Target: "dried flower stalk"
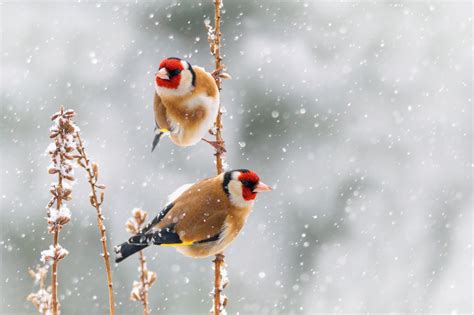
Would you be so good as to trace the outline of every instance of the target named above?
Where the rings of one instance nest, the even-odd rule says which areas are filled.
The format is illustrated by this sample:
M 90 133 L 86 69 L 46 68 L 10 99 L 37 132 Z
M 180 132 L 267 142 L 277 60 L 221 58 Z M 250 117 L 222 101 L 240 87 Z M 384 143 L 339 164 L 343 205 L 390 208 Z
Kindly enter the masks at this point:
M 27 301 L 30 301 L 39 312 L 44 315 L 51 314 L 51 299 L 52 301 L 51 292 L 51 285 L 45 290 L 45 283 L 48 271 L 48 265 L 42 265 L 44 266 L 37 265 L 36 270 L 29 269 L 30 276 L 34 279 L 35 285 L 39 285 L 39 288 L 37 292 L 31 293 L 27 296 Z
M 58 181 L 52 184 L 50 188 L 50 192 L 53 196 L 48 205 L 48 212 L 47 219 L 49 227 L 48 232 L 53 234 L 53 243 L 49 249 L 41 252 L 41 260 L 44 262 L 52 260 L 51 293 L 51 311 L 53 315 L 57 315 L 59 307 L 57 296 L 57 276 L 58 262 L 68 254 L 68 251 L 60 246 L 58 242 L 59 233 L 63 226 L 69 222 L 71 217 L 70 211 L 64 202 L 71 200 L 72 188 L 66 181 L 74 182 L 72 161 L 73 159 L 72 153 L 75 147 L 74 135 L 77 129 L 72 119 L 75 115 L 74 110 L 66 110 L 61 106 L 60 111 L 54 114 L 51 118 L 53 125 L 50 129 L 50 137 L 53 141 L 48 148 L 48 154 L 50 155 L 52 162 L 48 169 L 48 174 L 57 175 Z
M 139 253 L 139 260 L 140 264 L 138 269 L 140 276 L 139 281 L 133 281 L 133 288 L 130 295 L 130 299 L 133 301 L 141 301 L 143 305 L 143 315 L 149 315 L 148 291 L 151 286 L 157 279 L 156 273 L 147 269 L 146 262 L 146 258 L 142 250 Z M 132 217 L 128 219 L 126 225 L 126 229 L 130 234 L 134 235 L 138 234 L 141 230 L 146 220 L 147 216 L 147 212 L 135 207 L 132 212 Z
M 221 45 L 220 42 L 221 35 L 220 25 L 221 19 L 220 10 L 223 5 L 222 0 L 214 0 L 214 27 L 211 26 L 209 20 L 205 20 L 205 25 L 208 31 L 208 43 L 209 41 L 211 55 L 213 55 L 215 59 L 215 68 L 213 75 L 220 92 L 221 89 L 221 80 L 231 78 L 228 74 L 223 72 L 225 66 L 221 63 L 222 59 L 220 52 Z M 228 300 L 222 292 L 228 282 L 227 275 L 224 268 L 225 263 L 223 253 L 218 253 L 213 261 L 214 265 L 214 271 L 215 275 L 214 280 L 214 288 L 211 293 L 213 296 L 213 307 L 210 312 L 217 315 L 226 313 L 225 308 Z M 214 131 L 216 142 L 222 144 L 223 150 L 216 150 L 215 156 L 217 173 L 219 174 L 224 171 L 222 154 L 223 155 L 225 151 L 224 143 L 221 132 L 223 127 L 222 122 L 222 113 L 221 106 L 219 103 L 219 108 L 214 127 Z M 223 281 L 224 277 L 226 281 Z
M 114 302 L 113 289 L 112 274 L 110 264 L 110 256 L 108 250 L 106 228 L 104 224 L 104 218 L 102 212 L 101 206 L 104 200 L 104 195 L 105 185 L 100 184 L 98 183 L 99 175 L 99 168 L 97 164 L 89 160 L 82 140 L 78 130 L 75 134 L 77 156 L 74 157 L 77 159 L 77 163 L 86 171 L 88 180 L 91 190 L 89 197 L 90 204 L 96 209 L 98 227 L 101 237 L 102 248 L 103 252 L 102 256 L 104 259 L 108 286 L 109 304 L 109 314 L 114 315 Z M 100 195 L 98 192 L 100 189 Z

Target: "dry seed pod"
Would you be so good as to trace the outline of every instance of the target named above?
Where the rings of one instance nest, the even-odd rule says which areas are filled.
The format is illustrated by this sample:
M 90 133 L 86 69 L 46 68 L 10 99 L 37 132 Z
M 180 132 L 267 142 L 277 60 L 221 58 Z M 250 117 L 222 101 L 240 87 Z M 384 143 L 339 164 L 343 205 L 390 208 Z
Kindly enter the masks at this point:
M 56 197 L 52 198 L 49 202 L 47 206 L 49 208 L 53 205 L 56 200 Z
M 96 184 L 95 186 L 100 189 L 106 189 L 106 186 L 102 184 Z
M 150 286 L 157 280 L 157 276 L 155 272 L 147 270 L 147 277 L 148 283 Z
M 64 179 L 66 179 L 70 181 L 74 181 L 76 179 L 72 176 L 70 175 L 66 175 L 65 174 Z
M 130 220 L 128 220 L 126 224 L 126 231 L 131 234 L 135 234 L 139 232 L 138 231 L 134 223 Z
M 220 78 L 225 79 L 232 79 L 231 75 L 227 73 L 223 72 L 225 73 L 221 73 L 219 76 Z
M 98 179 L 98 174 L 99 176 L 98 169 L 98 165 L 94 162 L 92 163 L 92 167 L 93 173 L 95 178 Z

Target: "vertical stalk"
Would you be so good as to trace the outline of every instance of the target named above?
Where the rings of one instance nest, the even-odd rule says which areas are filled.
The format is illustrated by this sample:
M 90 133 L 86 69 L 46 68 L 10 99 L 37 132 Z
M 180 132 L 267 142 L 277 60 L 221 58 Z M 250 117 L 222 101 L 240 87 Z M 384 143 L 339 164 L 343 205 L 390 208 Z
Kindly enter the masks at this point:
M 142 292 L 141 292 L 143 296 L 142 297 L 143 309 L 144 307 L 143 313 L 144 315 L 148 315 L 148 283 L 146 271 L 145 272 L 146 266 L 146 259 L 144 254 L 142 250 L 139 253 L 140 265 L 140 269 L 141 275 L 140 275 L 143 288 Z
M 224 255 L 220 253 L 216 255 L 214 261 L 213 259 L 214 265 L 214 314 L 218 315 L 220 314 L 221 298 L 220 294 L 221 292 L 221 280 L 222 282 L 221 273 L 221 268 L 224 263 Z
M 53 315 L 58 315 L 57 286 L 57 277 L 58 263 L 59 259 L 53 259 L 51 280 L 52 296 L 52 303 L 51 301 L 52 311 Z M 62 203 L 62 195 L 63 189 L 62 176 L 61 172 L 58 172 L 58 191 L 62 193 L 57 195 L 56 202 L 56 208 L 59 213 Z M 54 227 L 53 236 L 53 247 L 55 251 L 54 255 L 57 257 L 57 252 L 56 254 L 58 244 L 59 232 L 59 226 L 55 223 Z M 59 154 L 61 166 L 63 164 L 64 158 L 62 154 Z M 61 132 L 60 136 L 62 142 L 65 142 Z M 60 144 L 55 139 L 57 147 Z M 61 106 L 61 112 L 63 112 L 63 108 Z
M 55 259 L 53 262 L 52 269 L 51 285 L 52 291 L 52 309 L 53 315 L 57 315 L 58 313 L 57 291 L 57 278 L 58 260 Z M 58 244 L 58 240 L 59 232 L 57 228 L 54 230 L 53 243 L 54 248 L 56 248 Z M 61 199 L 58 199 L 58 204 L 60 204 L 59 200 Z
M 222 70 L 222 65 L 221 63 L 222 59 L 220 54 L 221 36 L 220 24 L 221 20 L 220 10 L 221 8 L 221 0 L 214 0 L 214 39 L 210 40 L 211 50 L 211 54 L 213 54 L 215 59 L 215 72 L 218 74 L 214 76 L 216 84 L 220 92 L 221 89 L 221 78 L 219 74 Z M 224 263 L 224 254 L 218 253 L 213 261 L 214 265 L 214 315 L 219 315 L 221 306 L 221 284 L 222 280 L 221 273 L 221 268 Z M 221 131 L 223 127 L 222 122 L 222 115 L 221 104 L 219 104 L 218 112 L 214 126 L 215 128 L 215 136 L 216 142 L 224 144 Z M 217 150 L 215 154 L 217 174 L 220 174 L 224 171 L 222 158 L 223 150 Z
M 85 169 L 90 187 L 91 188 L 90 201 L 91 205 L 96 209 L 98 227 L 100 234 L 107 279 L 108 286 L 109 306 L 109 314 L 114 315 L 114 303 L 112 275 L 110 264 L 110 258 L 108 251 L 106 229 L 103 220 L 101 206 L 104 196 L 103 190 L 100 195 L 100 201 L 97 192 L 97 188 L 101 189 L 105 189 L 105 186 L 97 184 L 98 176 L 98 167 L 95 163 L 91 163 L 87 155 L 81 138 L 79 132 L 75 134 L 77 141 L 77 150 L 79 154 L 78 164 Z
M 216 71 L 220 71 L 222 67 L 221 63 L 222 59 L 220 55 L 220 36 L 221 38 L 220 23 L 221 19 L 220 12 L 221 0 L 214 0 L 215 10 L 215 31 L 214 46 L 215 68 Z M 219 108 L 215 123 L 215 135 L 217 143 L 221 143 L 223 140 L 221 132 L 222 127 L 222 113 L 221 106 L 219 103 Z M 215 155 L 216 157 L 216 163 L 217 173 L 219 174 L 223 172 L 223 168 L 222 157 L 223 152 L 217 151 Z M 215 79 L 219 92 L 221 89 L 221 79 L 219 75 L 215 75 Z

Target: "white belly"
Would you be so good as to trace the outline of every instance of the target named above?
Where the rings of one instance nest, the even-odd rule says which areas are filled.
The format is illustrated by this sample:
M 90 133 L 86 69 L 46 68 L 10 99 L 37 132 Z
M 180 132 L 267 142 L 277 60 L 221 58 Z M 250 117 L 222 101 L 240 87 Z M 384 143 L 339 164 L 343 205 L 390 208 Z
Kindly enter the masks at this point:
M 191 130 L 183 126 L 176 122 L 171 118 L 170 120 L 173 131 L 172 130 L 171 137 L 172 141 L 179 145 L 184 146 L 188 146 L 193 145 L 199 142 L 206 134 L 209 129 L 212 128 L 214 122 L 217 116 L 219 105 L 219 97 L 210 97 L 206 95 L 202 94 L 195 97 L 189 101 L 186 106 L 190 109 L 199 105 L 204 105 L 204 107 L 208 109 L 207 113 L 203 120 L 196 126 Z

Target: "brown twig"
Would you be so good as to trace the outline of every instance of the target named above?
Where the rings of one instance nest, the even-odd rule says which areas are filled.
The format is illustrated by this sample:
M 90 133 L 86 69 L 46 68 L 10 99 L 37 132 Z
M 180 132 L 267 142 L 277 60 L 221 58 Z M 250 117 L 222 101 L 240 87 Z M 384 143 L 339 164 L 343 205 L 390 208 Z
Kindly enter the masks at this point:
M 140 279 L 143 288 L 142 293 L 143 313 L 144 315 L 148 315 L 148 309 L 149 311 L 148 302 L 148 293 L 149 285 L 147 279 L 145 269 L 146 271 L 146 259 L 144 254 L 141 250 L 139 254 L 140 266 L 140 274 L 141 272 Z
M 210 24 L 209 20 L 205 21 L 205 24 L 208 31 L 208 43 L 209 41 L 211 55 L 213 55 L 215 59 L 215 69 L 213 73 L 214 78 L 219 91 L 221 90 L 221 83 L 222 78 L 230 78 L 229 74 L 223 73 L 224 67 L 221 62 L 222 58 L 220 54 L 221 42 L 221 32 L 220 27 L 221 17 L 220 12 L 222 5 L 221 0 L 214 0 L 214 29 Z M 221 293 L 227 283 L 223 284 L 222 274 L 225 263 L 223 254 L 220 253 L 215 256 L 214 263 L 214 274 L 213 309 L 211 310 L 215 315 L 219 315 L 227 303 L 227 298 Z M 219 108 L 215 123 L 214 124 L 216 142 L 222 144 L 223 150 L 216 150 L 215 156 L 217 173 L 220 174 L 224 171 L 222 155 L 224 154 L 225 150 L 224 141 L 222 135 L 222 113 L 221 106 L 219 103 Z
M 27 296 L 27 301 L 30 301 L 39 312 L 44 315 L 50 314 L 51 306 L 51 286 L 45 289 L 45 283 L 48 271 L 48 265 L 42 265 L 44 266 L 37 265 L 35 269 L 37 270 L 29 269 L 29 273 L 31 277 L 35 280 L 35 285 L 39 285 L 39 288 L 37 292 L 31 293 Z
M 96 210 L 98 227 L 101 237 L 102 248 L 108 286 L 109 304 L 109 314 L 114 315 L 114 300 L 113 289 L 112 274 L 110 264 L 110 258 L 108 250 L 106 228 L 104 224 L 104 218 L 102 212 L 101 206 L 104 200 L 104 191 L 106 187 L 104 185 L 98 184 L 99 172 L 98 164 L 90 161 L 86 153 L 84 145 L 79 133 L 80 132 L 75 132 L 76 145 L 76 149 L 79 155 L 75 156 L 77 159 L 77 163 L 86 171 L 89 184 L 91 189 L 90 198 L 90 203 Z M 101 189 L 99 198 L 97 189 Z
M 59 233 L 63 226 L 70 221 L 70 212 L 64 202 L 70 200 L 72 191 L 66 181 L 74 181 L 73 172 L 73 168 L 71 162 L 72 158 L 71 153 L 74 149 L 74 133 L 77 129 L 72 120 L 75 115 L 74 110 L 69 110 L 65 111 L 61 105 L 60 111 L 54 114 L 51 119 L 54 123 L 50 130 L 50 138 L 55 140 L 48 149 L 48 152 L 51 157 L 52 163 L 48 170 L 48 174 L 57 174 L 58 182 L 51 185 L 50 191 L 53 196 L 48 205 L 48 232 L 53 234 L 53 243 L 50 249 L 41 252 L 43 263 L 52 259 L 51 294 L 51 310 L 53 315 L 57 315 L 59 306 L 57 298 L 57 287 L 58 283 L 57 278 L 58 266 L 58 262 L 68 254 L 68 251 L 60 246 L 58 242 L 59 237 Z M 56 202 L 56 208 L 52 207 Z
M 146 262 L 146 258 L 142 250 L 139 255 L 139 262 L 140 264 L 139 268 L 140 276 L 139 281 L 134 281 L 132 290 L 130 295 L 130 299 L 134 301 L 141 301 L 143 305 L 143 314 L 148 315 L 149 313 L 148 292 L 151 285 L 157 280 L 156 273 L 147 269 Z M 147 212 L 142 210 L 138 208 L 134 208 L 132 212 L 132 217 L 128 219 L 126 225 L 126 229 L 130 234 L 134 235 L 138 234 L 141 230 L 146 220 L 147 216 Z

